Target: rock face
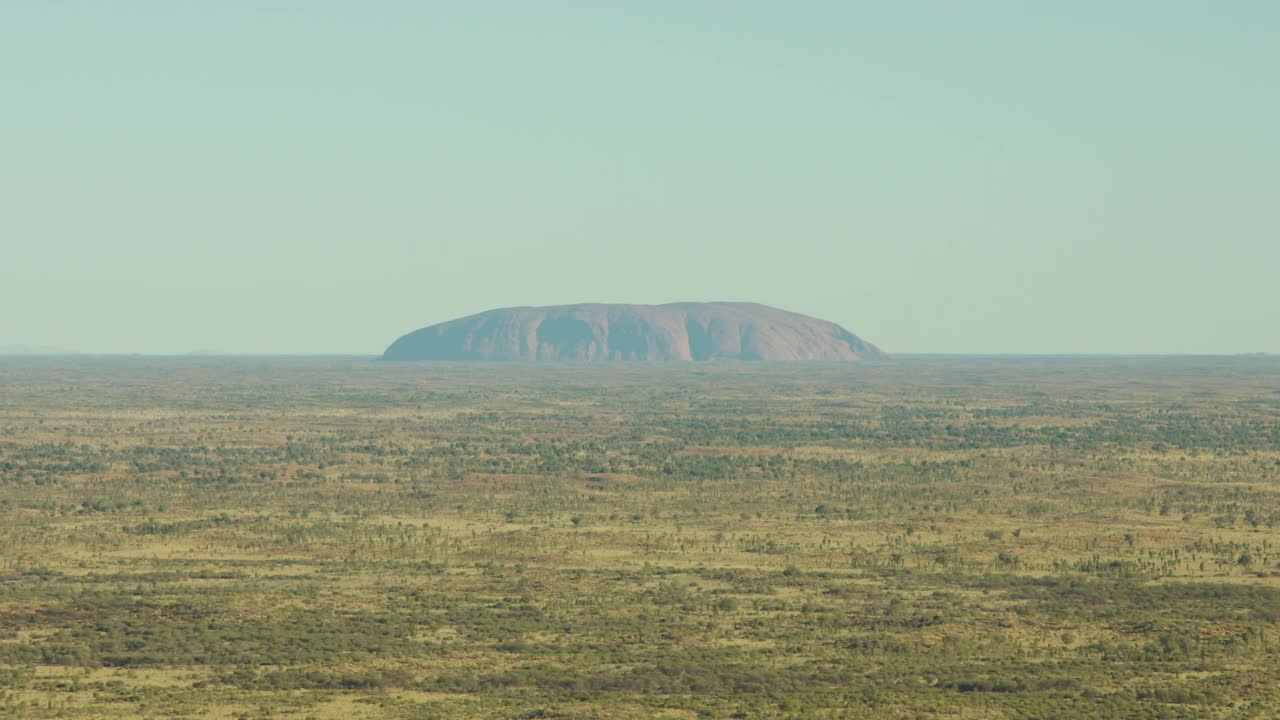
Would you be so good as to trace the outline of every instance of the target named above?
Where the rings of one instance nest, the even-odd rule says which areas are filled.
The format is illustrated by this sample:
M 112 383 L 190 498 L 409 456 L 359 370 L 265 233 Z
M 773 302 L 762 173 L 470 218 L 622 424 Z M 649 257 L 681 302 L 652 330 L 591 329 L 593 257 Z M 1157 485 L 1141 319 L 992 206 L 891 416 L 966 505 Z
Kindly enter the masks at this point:
M 427 327 L 402 336 L 386 349 L 382 359 L 397 361 L 704 361 L 708 360 L 827 361 L 850 361 L 885 357 L 879 349 L 831 322 L 752 303 L 713 302 L 652 305 L 591 304 L 497 309 Z

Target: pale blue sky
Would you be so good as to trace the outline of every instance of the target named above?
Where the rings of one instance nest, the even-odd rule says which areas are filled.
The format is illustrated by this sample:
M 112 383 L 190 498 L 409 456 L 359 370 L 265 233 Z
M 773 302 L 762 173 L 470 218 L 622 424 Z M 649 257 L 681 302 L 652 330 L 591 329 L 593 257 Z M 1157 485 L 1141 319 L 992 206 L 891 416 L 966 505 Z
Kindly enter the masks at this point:
M 175 1 L 3 0 L 0 20 L 0 344 L 57 345 L 88 352 L 182 353 L 202 347 L 232 352 L 377 354 L 402 332 L 464 314 L 514 304 L 752 300 L 836 321 L 892 352 L 1162 353 L 1280 351 L 1280 1 L 895 2 L 698 0 L 486 2 L 263 0 Z

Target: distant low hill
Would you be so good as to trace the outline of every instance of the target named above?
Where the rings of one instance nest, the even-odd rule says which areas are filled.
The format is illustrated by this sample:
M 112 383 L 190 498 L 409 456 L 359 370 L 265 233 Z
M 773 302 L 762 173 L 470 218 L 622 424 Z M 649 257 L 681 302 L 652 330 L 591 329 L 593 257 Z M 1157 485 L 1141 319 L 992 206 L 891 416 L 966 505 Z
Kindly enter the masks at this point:
M 754 303 L 725 302 L 660 304 L 656 305 L 590 304 L 497 309 L 423 328 L 400 337 L 383 354 L 384 361 L 682 361 L 732 360 L 755 361 L 852 361 L 885 357 L 879 349 L 834 323 Z

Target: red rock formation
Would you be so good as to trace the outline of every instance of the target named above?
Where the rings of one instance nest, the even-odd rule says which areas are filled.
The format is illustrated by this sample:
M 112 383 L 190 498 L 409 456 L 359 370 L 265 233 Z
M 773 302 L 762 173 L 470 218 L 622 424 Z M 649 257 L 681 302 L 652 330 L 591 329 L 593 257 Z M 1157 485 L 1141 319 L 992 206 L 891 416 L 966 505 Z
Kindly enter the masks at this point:
M 594 304 L 498 309 L 426 327 L 399 338 L 384 353 L 383 360 L 432 360 L 455 361 L 480 360 L 569 361 L 695 361 L 720 359 L 790 361 L 811 360 L 837 361 L 882 358 L 882 351 L 833 323 L 755 303 L 676 303 L 658 306 Z

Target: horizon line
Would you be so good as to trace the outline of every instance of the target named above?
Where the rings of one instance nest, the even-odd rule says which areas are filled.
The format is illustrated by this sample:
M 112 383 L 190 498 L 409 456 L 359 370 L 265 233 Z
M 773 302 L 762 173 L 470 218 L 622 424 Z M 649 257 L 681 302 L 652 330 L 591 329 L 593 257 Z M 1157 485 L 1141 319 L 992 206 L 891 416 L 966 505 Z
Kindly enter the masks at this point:
M 1016 352 L 975 352 L 915 351 L 911 352 L 886 352 L 886 359 L 862 359 L 854 361 L 752 361 L 730 360 L 734 364 L 750 365 L 761 364 L 847 364 L 884 362 L 899 358 L 1096 358 L 1225 358 L 1280 357 L 1280 353 L 1265 351 L 1219 352 L 1040 352 L 1036 351 Z M 0 352 L 0 359 L 97 358 L 143 358 L 199 360 L 272 358 L 285 359 L 323 358 L 368 359 L 380 360 L 385 353 L 317 352 L 313 353 L 257 352 L 164 353 L 142 352 L 90 352 L 68 351 L 42 352 Z M 662 365 L 675 364 L 709 364 L 717 361 L 583 361 L 473 360 L 449 361 L 430 360 L 426 361 L 394 361 L 403 364 L 491 364 L 495 365 L 602 364 Z

